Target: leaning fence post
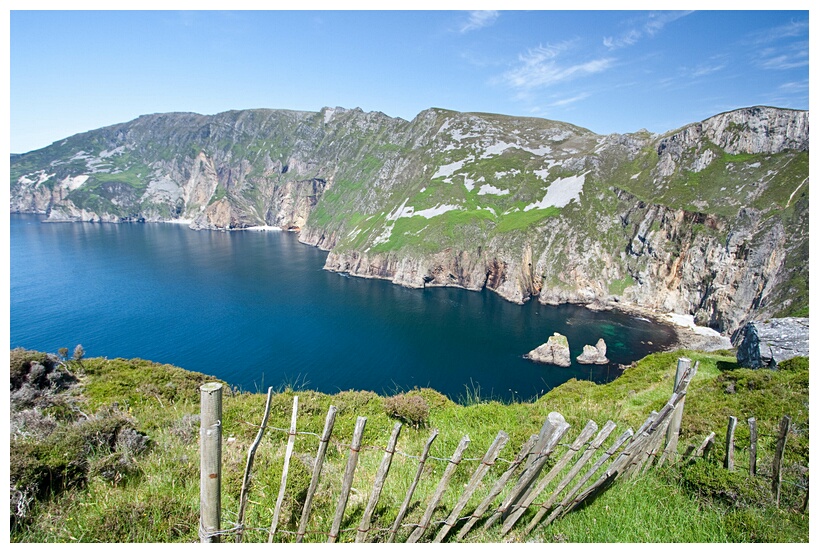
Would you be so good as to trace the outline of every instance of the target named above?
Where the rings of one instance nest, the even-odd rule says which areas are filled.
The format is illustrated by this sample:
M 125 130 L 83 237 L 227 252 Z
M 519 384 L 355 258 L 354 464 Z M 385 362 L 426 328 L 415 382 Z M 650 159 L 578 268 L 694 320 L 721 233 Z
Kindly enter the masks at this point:
M 407 543 L 415 543 L 422 537 L 428 526 L 434 511 L 437 507 L 450 481 L 462 458 L 463 453 L 470 443 L 469 436 L 464 436 L 461 440 L 444 471 L 443 475 L 434 494 L 423 515 L 420 522 L 407 539 Z
M 341 491 L 330 533 L 328 539 L 328 543 L 334 543 L 338 538 L 343 515 L 348 501 L 361 446 L 364 430 L 367 419 L 366 417 L 358 417 L 356 423 L 347 463 L 343 478 Z
M 313 497 L 318 484 L 328 443 L 334 426 L 337 409 L 335 406 L 331 405 L 326 416 L 324 429 L 320 440 L 317 454 L 314 462 L 314 466 L 311 480 L 305 500 L 296 539 L 297 544 L 301 542 L 305 533 L 312 505 Z
M 527 458 L 530 452 L 535 446 L 538 439 L 538 435 L 532 435 L 527 442 L 525 442 L 518 454 L 507 469 L 495 483 L 491 490 L 470 516 L 457 535 L 457 539 L 461 540 L 477 521 L 488 509 L 494 500 L 502 491 L 504 487 L 513 474 L 517 469 Z
M 772 470 L 772 489 L 775 499 L 776 506 L 779 507 L 781 486 L 781 474 L 782 462 L 784 454 L 784 450 L 791 421 L 790 417 L 786 415 L 782 419 L 780 424 Z
M 393 542 L 409 507 L 410 502 L 421 477 L 433 441 L 437 438 L 439 431 L 434 428 L 432 433 L 427 441 L 420 458 L 415 476 L 406 494 L 389 534 L 387 538 L 388 544 Z
M 269 416 L 273 391 L 273 387 L 269 387 L 268 390 L 264 414 L 256 437 L 249 450 L 242 486 L 240 494 L 239 509 L 237 517 L 237 531 L 235 539 L 236 543 L 240 543 L 242 539 L 244 529 L 243 527 L 244 515 L 252 476 L 251 472 L 256 451 L 265 431 Z
M 268 543 L 272 543 L 274 535 L 277 529 L 280 514 L 286 487 L 290 461 L 292 454 L 296 433 L 296 428 L 298 405 L 298 396 L 294 396 L 291 416 L 291 420 L 282 473 L 280 487 L 268 536 Z
M 396 449 L 396 445 L 400 431 L 402 427 L 402 423 L 395 423 L 392 433 L 389 440 L 381 463 L 377 472 L 373 488 L 356 535 L 356 543 L 360 543 L 365 541 L 371 525 L 371 519 L 377 504 L 391 465 L 392 459 Z
M 509 438 L 508 434 L 501 430 L 499 432 L 478 466 L 464 491 L 449 516 L 444 523 L 432 543 L 438 543 L 442 542 L 457 521 L 460 514 L 476 490 L 486 473 L 495 462 L 500 452 L 505 446 Z
M 200 386 L 201 397 L 200 402 L 200 522 L 199 535 L 201 543 L 214 543 L 219 542 L 221 499 L 221 430 L 222 408 L 222 383 L 212 382 Z
M 724 463 L 724 468 L 730 471 L 734 471 L 734 434 L 737 421 L 736 417 L 730 416 L 727 428 L 726 437 L 726 451 Z
M 748 418 L 750 436 L 749 441 L 749 476 L 756 476 L 757 445 L 757 427 L 755 417 Z
M 683 397 L 675 408 L 666 432 L 666 439 L 665 443 L 668 453 L 667 457 L 669 461 L 673 463 L 676 459 L 676 445 L 678 440 L 685 399 Z M 690 368 L 691 360 L 684 357 L 678 359 L 675 377 L 673 392 L 677 392 L 681 382 L 685 374 Z

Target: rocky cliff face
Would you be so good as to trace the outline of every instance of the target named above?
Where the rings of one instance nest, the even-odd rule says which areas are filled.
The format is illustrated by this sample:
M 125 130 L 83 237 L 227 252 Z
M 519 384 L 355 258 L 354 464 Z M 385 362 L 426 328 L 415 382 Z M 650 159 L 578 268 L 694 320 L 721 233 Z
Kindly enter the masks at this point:
M 804 314 L 807 310 L 808 112 L 757 107 L 727 112 L 657 137 L 647 132 L 604 136 L 562 122 L 430 109 L 408 122 L 376 113 L 328 107 L 317 113 L 276 110 L 247 110 L 208 116 L 193 114 L 158 114 L 68 138 L 45 149 L 12 157 L 11 211 L 47 213 L 49 220 L 121 221 L 186 221 L 195 229 L 237 229 L 266 224 L 299 231 L 301 241 L 329 251 L 325 268 L 364 277 L 387 279 L 407 287 L 457 286 L 473 290 L 490 288 L 511 301 L 572 302 L 632 306 L 694 315 L 698 323 L 731 333 L 753 316 Z

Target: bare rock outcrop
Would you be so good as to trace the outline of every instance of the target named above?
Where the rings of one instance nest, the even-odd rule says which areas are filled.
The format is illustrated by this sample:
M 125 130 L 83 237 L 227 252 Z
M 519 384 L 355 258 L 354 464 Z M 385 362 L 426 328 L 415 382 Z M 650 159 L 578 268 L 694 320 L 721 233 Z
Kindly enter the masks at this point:
M 809 319 L 792 317 L 749 322 L 745 325 L 737 340 L 737 361 L 741 366 L 755 369 L 763 367 L 775 368 L 779 362 L 799 356 L 809 357 Z
M 595 346 L 585 344 L 581 355 L 576 358 L 579 364 L 605 364 L 609 363 L 609 359 L 606 356 L 607 347 L 605 342 L 601 337 Z
M 547 342 L 539 346 L 524 356 L 524 358 L 540 363 L 547 364 L 551 364 L 563 367 L 567 367 L 571 366 L 571 360 L 568 341 L 567 337 L 556 332 L 549 338 Z

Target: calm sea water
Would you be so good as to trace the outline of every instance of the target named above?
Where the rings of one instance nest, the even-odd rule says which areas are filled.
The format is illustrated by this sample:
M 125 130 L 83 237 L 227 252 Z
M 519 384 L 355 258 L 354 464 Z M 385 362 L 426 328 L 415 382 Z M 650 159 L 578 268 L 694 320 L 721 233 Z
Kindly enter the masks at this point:
M 139 357 L 209 374 L 252 392 L 285 385 L 331 393 L 355 388 L 390 394 L 416 387 L 433 387 L 457 401 L 478 390 L 483 398 L 528 400 L 573 377 L 601 382 L 612 380 L 620 373 L 614 366 L 575 366 L 564 368 L 534 364 L 521 357 L 557 331 L 568 337 L 573 358 L 581 353 L 583 345 L 604 337 L 612 363 L 627 364 L 671 342 L 675 336 L 671 328 L 622 314 L 593 312 L 577 306 L 546 307 L 533 301 L 521 306 L 507 302 L 493 293 L 438 288 L 410 290 L 382 281 L 352 278 L 321 270 L 327 253 L 299 243 L 295 234 L 280 232 L 197 232 L 172 224 L 45 224 L 34 215 L 10 215 L 10 346 L 52 352 L 81 343 L 90 357 Z

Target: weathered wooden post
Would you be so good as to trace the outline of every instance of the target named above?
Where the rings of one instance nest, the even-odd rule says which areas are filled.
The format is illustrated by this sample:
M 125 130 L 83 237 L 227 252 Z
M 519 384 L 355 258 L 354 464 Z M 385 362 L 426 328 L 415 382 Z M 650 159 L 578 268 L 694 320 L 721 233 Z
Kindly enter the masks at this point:
M 276 531 L 286 488 L 290 460 L 292 455 L 296 433 L 296 428 L 298 405 L 298 396 L 294 396 L 291 416 L 291 420 L 282 473 L 280 487 L 268 536 L 268 543 L 272 543 L 274 535 Z
M 749 441 L 749 472 L 750 476 L 756 476 L 757 440 L 757 427 L 755 417 L 748 418 L 750 436 Z
M 273 388 L 269 387 L 268 389 L 264 415 L 256 437 L 249 450 L 241 491 L 240 493 L 239 510 L 237 518 L 237 531 L 235 539 L 236 543 L 240 543 L 242 539 L 244 530 L 243 525 L 244 517 L 251 480 L 253 463 L 256 451 L 264 434 L 269 417 L 273 392 Z
M 443 475 L 434 494 L 423 515 L 420 522 L 407 539 L 407 543 L 416 543 L 422 537 L 428 526 L 433 514 L 445 492 L 450 481 L 462 458 L 464 450 L 469 446 L 470 440 L 468 436 L 464 436 L 461 440 L 444 471 Z
M 737 421 L 736 417 L 730 415 L 726 433 L 726 450 L 724 462 L 724 468 L 730 471 L 734 471 L 734 438 L 735 428 Z
M 685 400 L 684 396 L 675 408 L 666 432 L 665 450 L 668 452 L 667 457 L 672 464 L 676 459 L 676 447 L 678 440 Z M 690 368 L 691 360 L 684 357 L 678 359 L 675 377 L 674 386 L 672 392 L 677 393 L 683 378 Z
M 329 543 L 335 543 L 339 536 L 340 527 L 345 509 L 348 501 L 361 446 L 365 425 L 367 420 L 366 417 L 358 417 L 355 425 L 353 437 L 343 478 L 341 491 L 328 540 Z
M 411 500 L 415 490 L 419 482 L 433 442 L 437 437 L 439 433 L 438 429 L 434 429 L 427 442 L 420 458 L 415 476 L 406 494 L 397 516 L 387 538 L 387 543 L 393 543 L 396 535 L 406 514 Z
M 222 408 L 222 383 L 212 382 L 200 386 L 201 397 L 200 402 L 200 522 L 199 535 L 201 543 L 214 543 L 219 542 L 221 499 L 221 430 Z
M 772 489 L 775 499 L 775 505 L 779 508 L 781 487 L 781 472 L 785 446 L 790 426 L 791 420 L 789 416 L 783 416 L 780 424 L 772 470 Z
M 356 535 L 356 543 L 361 543 L 365 541 L 371 525 L 371 519 L 380 496 L 383 486 L 388 474 L 396 448 L 397 441 L 402 427 L 402 423 L 395 423 L 394 427 L 386 448 L 385 453 L 379 466 L 376 476 L 373 488 Z
M 306 529 L 312 505 L 313 497 L 318 484 L 329 440 L 334 426 L 337 409 L 335 406 L 331 405 L 326 416 L 324 429 L 320 439 L 318 451 L 315 459 L 313 472 L 305 501 L 297 534 L 296 543 L 302 542 Z

